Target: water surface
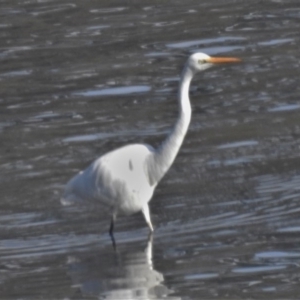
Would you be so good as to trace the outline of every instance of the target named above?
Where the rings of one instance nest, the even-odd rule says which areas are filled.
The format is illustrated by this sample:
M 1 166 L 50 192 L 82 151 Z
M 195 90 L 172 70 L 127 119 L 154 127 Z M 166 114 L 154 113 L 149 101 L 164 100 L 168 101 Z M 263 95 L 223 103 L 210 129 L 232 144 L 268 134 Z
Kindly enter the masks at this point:
M 299 49 L 300 11 L 298 1 L 205 1 L 121 3 L 108 1 L 27 1 L 3 0 L 0 5 L 0 191 L 0 299 L 241 299 L 297 299 L 299 295 L 300 134 L 299 119 L 300 96 L 299 75 Z M 185 142 L 174 165 L 158 187 L 150 205 L 155 231 L 153 241 L 148 239 L 148 232 L 141 214 L 118 219 L 116 226 L 117 253 L 113 251 L 108 234 L 109 220 L 99 209 L 78 207 L 69 209 L 62 208 L 59 201 L 65 184 L 71 176 L 85 167 L 101 154 L 128 143 L 145 142 L 157 147 L 169 132 L 177 117 L 177 88 L 180 71 L 188 55 L 202 50 L 209 54 L 240 57 L 244 63 L 215 68 L 197 76 L 192 83 L 191 94 L 193 117 Z

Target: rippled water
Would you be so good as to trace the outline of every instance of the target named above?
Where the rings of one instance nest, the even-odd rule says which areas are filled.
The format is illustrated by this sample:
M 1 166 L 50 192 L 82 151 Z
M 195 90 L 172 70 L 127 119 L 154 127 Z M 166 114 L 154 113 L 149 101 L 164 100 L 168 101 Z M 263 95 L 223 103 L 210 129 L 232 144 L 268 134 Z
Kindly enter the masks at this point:
M 248 1 L 236 0 L 144 2 L 80 1 L 27 1 L 3 0 L 0 5 L 0 191 L 0 299 L 230 299 L 295 299 L 299 297 L 300 229 L 300 122 L 299 48 L 300 12 L 298 0 L 276 1 Z M 196 51 L 241 57 L 243 64 L 212 69 L 194 78 L 191 90 L 193 117 L 189 132 L 175 164 L 158 187 L 150 205 L 156 230 L 152 241 L 147 239 L 147 228 L 141 215 L 119 218 L 116 227 L 117 252 L 113 251 L 107 232 L 109 221 L 98 209 L 78 207 L 68 210 L 60 206 L 60 195 L 68 179 L 100 155 L 116 147 L 133 142 L 146 142 L 157 146 L 168 133 L 177 116 L 176 93 L 180 70 L 188 55 Z

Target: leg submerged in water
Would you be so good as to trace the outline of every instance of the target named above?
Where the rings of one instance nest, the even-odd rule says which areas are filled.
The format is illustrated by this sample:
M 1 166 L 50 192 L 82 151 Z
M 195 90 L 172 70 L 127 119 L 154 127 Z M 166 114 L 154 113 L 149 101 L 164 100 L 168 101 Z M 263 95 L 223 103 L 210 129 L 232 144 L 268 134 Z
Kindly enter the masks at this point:
M 114 214 L 113 213 L 111 220 L 110 228 L 109 231 L 109 235 L 110 235 L 114 250 L 116 250 L 116 244 L 113 232 L 114 232 L 114 224 L 116 219 L 116 215 Z

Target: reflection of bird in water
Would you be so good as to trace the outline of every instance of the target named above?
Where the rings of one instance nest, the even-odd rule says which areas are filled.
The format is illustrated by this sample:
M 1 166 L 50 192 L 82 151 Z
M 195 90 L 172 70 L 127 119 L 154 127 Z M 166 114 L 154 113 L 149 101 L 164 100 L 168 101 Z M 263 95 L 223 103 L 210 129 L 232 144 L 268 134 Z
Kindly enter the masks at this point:
M 180 300 L 179 297 L 168 296 L 173 292 L 164 285 L 164 276 L 153 268 L 152 255 L 152 236 L 148 241 L 145 251 L 136 250 L 137 245 L 124 251 L 112 252 L 110 251 L 102 256 L 94 255 L 87 258 L 75 258 L 73 257 L 68 259 L 69 274 L 71 278 L 73 287 L 79 287 L 82 296 L 86 296 L 99 297 L 99 299 L 124 300 L 124 299 L 137 300 L 157 299 L 174 300 Z
M 189 97 L 189 86 L 194 75 L 198 72 L 209 68 L 215 64 L 222 63 L 238 62 L 240 60 L 236 58 L 231 58 L 211 57 L 202 53 L 196 53 L 191 55 L 187 61 L 181 76 L 179 87 L 179 117 L 171 133 L 159 148 L 155 149 L 148 145 L 144 144 L 134 144 L 125 146 L 110 152 L 102 156 L 95 161 L 84 171 L 78 174 L 68 182 L 62 201 L 66 205 L 75 202 L 86 201 L 84 202 L 95 201 L 101 203 L 109 207 L 111 211 L 111 219 L 110 234 L 113 239 L 114 222 L 119 213 L 125 214 L 129 214 L 142 211 L 151 232 L 153 231 L 148 204 L 158 183 L 169 169 L 173 162 L 180 148 L 187 131 L 191 117 L 191 109 Z

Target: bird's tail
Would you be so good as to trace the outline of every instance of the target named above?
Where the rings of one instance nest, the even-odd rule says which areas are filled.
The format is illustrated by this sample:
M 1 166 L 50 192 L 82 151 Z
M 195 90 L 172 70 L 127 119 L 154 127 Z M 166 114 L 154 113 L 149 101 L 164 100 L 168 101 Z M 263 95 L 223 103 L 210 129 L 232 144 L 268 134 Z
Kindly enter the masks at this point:
M 82 203 L 82 199 L 73 194 L 66 194 L 68 195 L 64 195 L 60 200 L 61 204 L 64 206 L 68 206 L 80 203 L 81 201 Z

